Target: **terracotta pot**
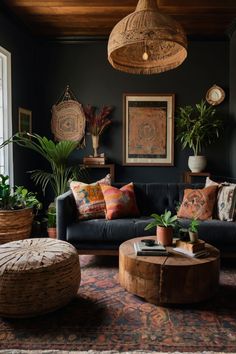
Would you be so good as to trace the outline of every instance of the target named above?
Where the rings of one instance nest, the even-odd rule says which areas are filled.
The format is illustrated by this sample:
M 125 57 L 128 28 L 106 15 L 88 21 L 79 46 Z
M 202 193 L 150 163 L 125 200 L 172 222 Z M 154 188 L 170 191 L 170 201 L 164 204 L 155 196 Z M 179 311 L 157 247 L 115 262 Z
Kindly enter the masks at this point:
M 189 234 L 190 242 L 196 242 L 198 239 L 198 233 L 189 231 Z
M 170 246 L 172 245 L 173 237 L 173 228 L 171 227 L 163 227 L 157 226 L 156 235 L 157 233 L 157 240 L 161 245 L 166 246 Z
M 53 227 L 49 227 L 51 228 L 47 228 L 48 236 L 51 238 L 56 239 L 57 237 L 57 229 Z

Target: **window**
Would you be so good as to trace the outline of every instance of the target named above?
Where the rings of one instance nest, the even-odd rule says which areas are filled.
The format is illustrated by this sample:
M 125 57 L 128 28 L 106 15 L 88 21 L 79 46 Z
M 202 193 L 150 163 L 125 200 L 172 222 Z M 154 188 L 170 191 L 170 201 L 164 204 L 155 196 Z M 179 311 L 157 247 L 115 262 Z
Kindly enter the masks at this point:
M 12 135 L 12 123 L 11 100 L 11 55 L 8 51 L 1 47 L 0 48 L 0 144 L 7 139 Z M 0 150 L 0 174 L 10 175 L 10 184 L 13 185 L 13 161 L 12 146 L 11 144 L 1 149 Z

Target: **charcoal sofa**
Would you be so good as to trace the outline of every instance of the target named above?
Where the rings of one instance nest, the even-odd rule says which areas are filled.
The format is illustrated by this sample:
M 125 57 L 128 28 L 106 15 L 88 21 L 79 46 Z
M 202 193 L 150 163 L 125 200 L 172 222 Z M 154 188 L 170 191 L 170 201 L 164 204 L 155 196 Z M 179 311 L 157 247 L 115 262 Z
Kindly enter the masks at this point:
M 165 209 L 170 210 L 175 214 L 177 205 L 182 201 L 184 190 L 186 188 L 203 188 L 202 184 L 164 183 L 135 183 L 134 186 L 137 203 L 142 216 L 136 218 L 130 217 L 114 220 L 98 219 L 79 221 L 77 217 L 77 211 L 74 199 L 70 190 L 57 198 L 57 230 L 59 239 L 67 241 L 75 246 L 80 254 L 116 254 L 121 243 L 129 239 L 139 236 L 146 236 L 155 234 L 155 230 L 144 231 L 145 226 L 151 221 L 150 214 L 155 213 L 163 213 Z M 230 222 L 215 220 L 200 221 L 199 232 L 200 238 L 220 249 L 225 254 L 234 254 L 236 251 L 236 222 Z M 185 219 L 180 219 L 180 223 L 184 227 L 188 226 L 189 220 Z M 117 183 L 113 185 L 119 188 L 125 184 Z

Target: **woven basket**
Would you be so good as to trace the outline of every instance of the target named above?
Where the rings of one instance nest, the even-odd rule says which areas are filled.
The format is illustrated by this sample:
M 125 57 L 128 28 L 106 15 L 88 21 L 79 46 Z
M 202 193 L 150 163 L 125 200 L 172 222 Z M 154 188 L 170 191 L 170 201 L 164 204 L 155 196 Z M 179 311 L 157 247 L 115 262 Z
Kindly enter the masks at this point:
M 24 208 L 26 209 L 12 210 L 0 210 L 0 244 L 12 241 L 18 240 L 25 239 L 29 237 L 31 232 L 33 217 L 33 208 Z
M 35 238 L 11 242 L 0 246 L 0 316 L 9 317 L 30 317 L 53 311 L 67 304 L 77 293 L 81 278 L 79 257 L 75 248 L 70 244 L 64 241 L 55 240 L 47 238 Z

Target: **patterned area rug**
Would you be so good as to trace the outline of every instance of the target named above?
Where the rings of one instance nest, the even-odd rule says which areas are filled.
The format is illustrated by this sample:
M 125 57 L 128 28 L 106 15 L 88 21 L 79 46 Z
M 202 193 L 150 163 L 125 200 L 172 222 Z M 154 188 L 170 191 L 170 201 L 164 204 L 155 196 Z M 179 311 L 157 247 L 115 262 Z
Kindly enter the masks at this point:
M 150 304 L 124 290 L 119 286 L 118 277 L 118 259 L 114 257 L 81 256 L 82 274 L 82 281 L 77 298 L 67 306 L 51 314 L 29 319 L 0 319 L 0 348 L 4 354 L 8 348 L 11 353 L 21 353 L 12 349 L 20 349 L 37 350 L 41 353 L 52 353 L 56 350 L 65 351 L 89 351 L 128 352 L 136 353 L 138 350 L 155 353 L 160 352 L 170 353 L 177 352 L 186 352 L 190 353 L 201 352 L 236 352 L 236 264 L 227 264 L 222 267 L 219 292 L 216 297 L 206 302 L 197 305 L 164 307 L 159 307 Z

